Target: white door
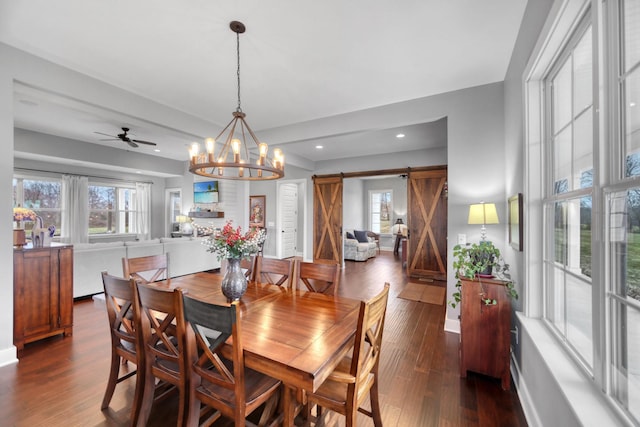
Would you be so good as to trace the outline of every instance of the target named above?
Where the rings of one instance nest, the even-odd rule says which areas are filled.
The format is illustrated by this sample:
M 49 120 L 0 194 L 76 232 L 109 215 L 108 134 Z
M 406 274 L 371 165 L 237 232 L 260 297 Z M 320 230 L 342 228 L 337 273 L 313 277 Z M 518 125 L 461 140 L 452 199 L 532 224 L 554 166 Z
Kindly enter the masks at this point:
M 296 250 L 297 232 L 296 227 L 298 219 L 298 202 L 297 185 L 293 183 L 288 183 L 280 185 L 280 196 L 279 205 L 281 214 L 280 247 L 280 258 L 286 258 L 296 256 Z

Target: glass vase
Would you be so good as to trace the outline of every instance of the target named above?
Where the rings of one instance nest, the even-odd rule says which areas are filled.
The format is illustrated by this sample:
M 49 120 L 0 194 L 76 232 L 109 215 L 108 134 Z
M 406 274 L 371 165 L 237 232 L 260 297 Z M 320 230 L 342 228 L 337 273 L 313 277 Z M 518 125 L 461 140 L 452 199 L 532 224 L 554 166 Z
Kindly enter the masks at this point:
M 241 268 L 239 258 L 228 258 L 226 269 L 221 285 L 222 293 L 226 296 L 229 301 L 239 300 L 246 291 L 247 287 L 247 280 Z

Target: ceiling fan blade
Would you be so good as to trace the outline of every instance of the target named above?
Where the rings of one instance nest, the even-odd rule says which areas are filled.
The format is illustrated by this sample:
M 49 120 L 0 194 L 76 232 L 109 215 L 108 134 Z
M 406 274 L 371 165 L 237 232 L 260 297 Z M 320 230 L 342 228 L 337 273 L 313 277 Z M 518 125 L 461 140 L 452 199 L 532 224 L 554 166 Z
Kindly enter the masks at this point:
M 112 135 L 100 132 L 93 132 L 96 134 L 107 136 L 111 137 L 112 138 L 117 138 L 113 135 Z
M 137 143 L 142 144 L 155 146 L 158 144 L 151 142 L 139 140 L 131 140 Z
M 114 138 L 111 138 L 107 139 L 99 139 L 99 141 L 120 141 L 120 139 Z
M 137 148 L 138 146 L 139 145 L 134 142 L 130 140 L 126 141 L 124 141 L 132 147 Z

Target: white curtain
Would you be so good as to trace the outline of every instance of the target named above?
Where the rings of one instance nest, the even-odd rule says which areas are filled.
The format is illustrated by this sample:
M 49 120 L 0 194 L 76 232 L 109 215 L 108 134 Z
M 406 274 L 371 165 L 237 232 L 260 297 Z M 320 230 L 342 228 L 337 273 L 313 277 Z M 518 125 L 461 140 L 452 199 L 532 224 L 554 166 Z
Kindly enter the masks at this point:
M 88 242 L 88 178 L 84 176 L 80 176 L 62 175 L 62 212 L 61 239 L 63 242 L 72 244 Z
M 149 183 L 137 183 L 135 184 L 136 190 L 136 208 L 135 229 L 137 232 L 137 236 L 138 240 L 146 240 L 150 239 L 150 222 L 151 200 L 151 187 Z

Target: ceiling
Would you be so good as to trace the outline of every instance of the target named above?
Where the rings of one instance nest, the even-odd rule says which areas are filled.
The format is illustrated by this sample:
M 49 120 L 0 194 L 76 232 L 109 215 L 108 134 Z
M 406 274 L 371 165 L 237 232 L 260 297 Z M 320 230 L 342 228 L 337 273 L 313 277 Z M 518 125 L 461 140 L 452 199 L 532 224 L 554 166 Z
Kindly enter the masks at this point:
M 397 2 L 378 0 L 327 0 L 322 2 L 273 0 L 226 1 L 118 0 L 107 2 L 75 0 L 21 2 L 0 0 L 0 41 L 43 58 L 211 123 L 211 135 L 202 135 L 187 127 L 169 127 L 162 123 L 144 121 L 133 116 L 27 86 L 16 85 L 14 117 L 16 127 L 129 150 L 124 142 L 103 141 L 98 132 L 114 135 L 124 126 L 129 127 L 135 139 L 157 142 L 159 153 L 144 145 L 137 151 L 186 161 L 189 142 L 216 135 L 229 120 L 237 104 L 236 69 L 236 38 L 229 28 L 229 21 L 241 20 L 248 29 L 240 38 L 242 108 L 254 133 L 276 128 L 284 129 L 315 120 L 504 80 L 527 0 L 421 0 Z M 314 162 L 355 156 L 442 147 L 446 145 L 446 120 L 429 123 L 419 123 L 394 129 L 364 129 L 348 134 L 279 141 L 286 154 L 294 154 Z M 400 131 L 406 138 L 395 138 Z

